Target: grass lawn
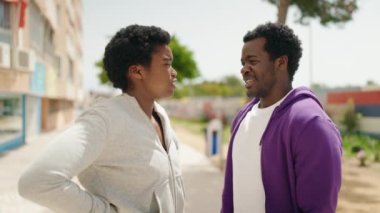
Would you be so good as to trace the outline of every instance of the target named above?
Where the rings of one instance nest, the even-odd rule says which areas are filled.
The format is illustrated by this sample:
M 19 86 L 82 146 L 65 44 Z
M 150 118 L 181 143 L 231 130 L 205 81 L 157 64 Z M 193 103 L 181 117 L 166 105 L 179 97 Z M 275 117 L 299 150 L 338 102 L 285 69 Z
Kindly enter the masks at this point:
M 189 120 L 185 119 L 171 118 L 171 121 L 173 125 L 180 125 L 184 127 L 194 134 L 205 136 L 205 129 L 207 125 L 207 123 L 203 121 L 199 120 Z M 230 137 L 230 125 L 224 125 L 223 128 L 223 134 L 222 136 L 223 144 L 228 144 Z

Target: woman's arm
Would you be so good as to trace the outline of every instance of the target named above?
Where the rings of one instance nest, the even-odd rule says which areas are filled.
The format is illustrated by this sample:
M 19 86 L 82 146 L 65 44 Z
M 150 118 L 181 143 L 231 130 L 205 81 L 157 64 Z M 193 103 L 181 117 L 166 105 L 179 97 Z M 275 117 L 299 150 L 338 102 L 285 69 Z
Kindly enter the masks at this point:
M 19 191 L 20 195 L 39 204 L 58 212 L 111 212 L 110 204 L 104 199 L 81 189 L 77 184 L 72 181 L 72 178 L 92 164 L 98 157 L 102 151 L 106 143 L 107 127 L 106 122 L 97 112 L 91 111 L 81 116 L 75 124 L 60 135 L 48 145 L 47 149 L 35 160 L 32 163 L 19 179 Z

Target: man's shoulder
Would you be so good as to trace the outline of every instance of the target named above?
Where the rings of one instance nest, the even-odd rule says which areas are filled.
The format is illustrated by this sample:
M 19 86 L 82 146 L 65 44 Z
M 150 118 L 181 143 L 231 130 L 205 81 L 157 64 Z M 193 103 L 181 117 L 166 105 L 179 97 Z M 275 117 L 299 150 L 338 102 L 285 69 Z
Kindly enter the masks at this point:
M 305 116 L 319 114 L 323 113 L 324 111 L 323 107 L 317 102 L 314 99 L 310 98 L 304 98 L 306 99 L 301 99 L 296 101 L 289 106 L 289 110 L 296 113 L 299 116 Z
M 317 118 L 323 120 L 327 122 L 330 122 L 330 118 L 328 116 L 325 112 L 321 105 L 314 100 L 310 98 L 305 98 L 307 99 L 302 99 L 295 102 L 286 109 L 283 113 L 284 118 L 289 122 L 295 125 L 300 125 L 302 126 Z

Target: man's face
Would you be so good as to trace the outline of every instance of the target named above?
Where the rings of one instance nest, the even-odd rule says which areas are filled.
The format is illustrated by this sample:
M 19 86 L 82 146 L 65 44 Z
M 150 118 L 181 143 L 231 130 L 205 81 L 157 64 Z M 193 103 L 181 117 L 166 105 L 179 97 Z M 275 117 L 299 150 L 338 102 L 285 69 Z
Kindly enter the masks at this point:
M 264 98 L 272 94 L 276 80 L 274 61 L 270 59 L 269 55 L 264 49 L 264 47 L 266 40 L 265 38 L 259 38 L 252 40 L 245 43 L 242 49 L 242 54 L 241 58 L 242 66 L 241 73 L 244 80 L 247 91 L 247 95 L 250 97 Z
M 168 45 L 160 45 L 162 46 L 157 46 L 155 50 L 152 55 L 152 58 L 150 66 L 145 68 L 145 73 L 144 86 L 149 95 L 154 99 L 160 98 L 167 97 L 172 95 L 175 89 L 176 76 L 177 74 L 172 66 L 173 56 L 171 49 Z

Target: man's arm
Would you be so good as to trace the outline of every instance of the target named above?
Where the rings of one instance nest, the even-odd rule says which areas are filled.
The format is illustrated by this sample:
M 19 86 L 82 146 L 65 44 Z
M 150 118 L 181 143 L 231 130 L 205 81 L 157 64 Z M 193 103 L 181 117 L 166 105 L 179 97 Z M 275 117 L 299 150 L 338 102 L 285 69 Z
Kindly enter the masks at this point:
M 297 204 L 301 211 L 304 212 L 332 213 L 336 211 L 338 194 L 340 189 L 342 176 L 341 165 L 341 157 L 342 153 L 341 144 L 341 138 L 339 133 L 332 122 L 323 117 L 316 117 L 308 122 L 296 140 L 295 149 L 295 162 L 296 184 Z

